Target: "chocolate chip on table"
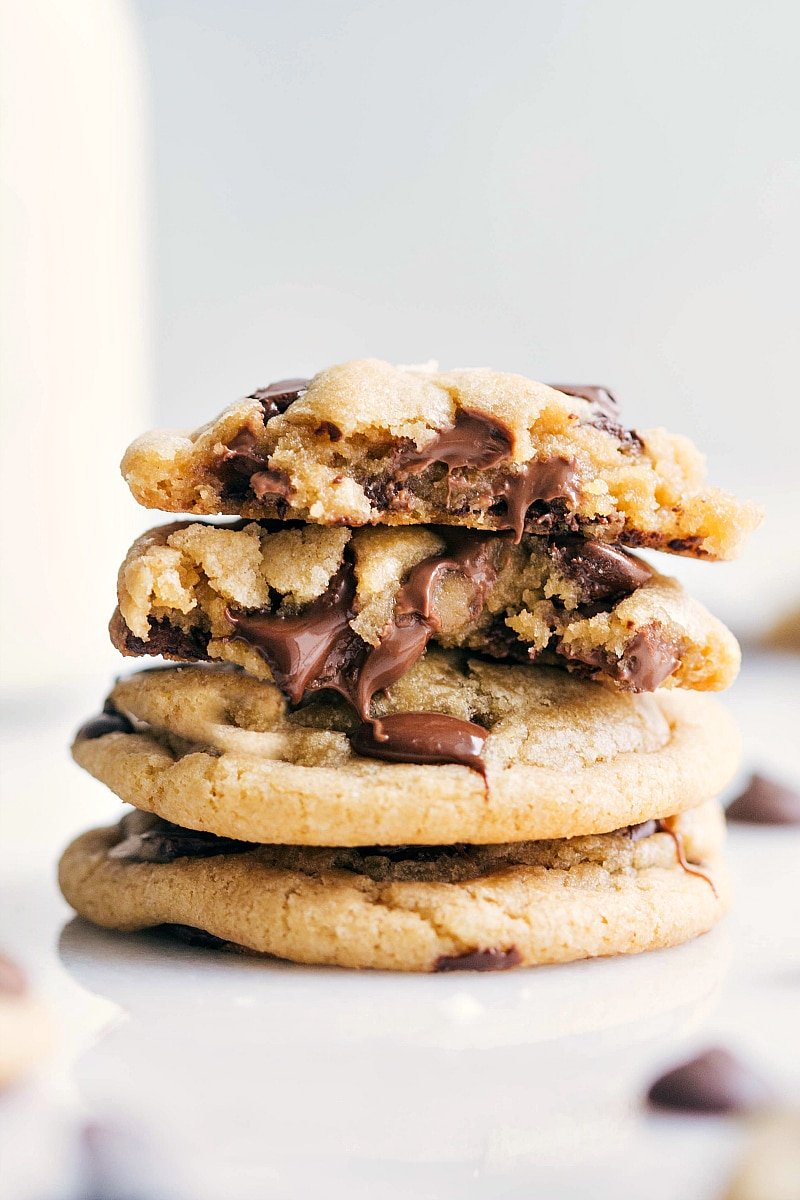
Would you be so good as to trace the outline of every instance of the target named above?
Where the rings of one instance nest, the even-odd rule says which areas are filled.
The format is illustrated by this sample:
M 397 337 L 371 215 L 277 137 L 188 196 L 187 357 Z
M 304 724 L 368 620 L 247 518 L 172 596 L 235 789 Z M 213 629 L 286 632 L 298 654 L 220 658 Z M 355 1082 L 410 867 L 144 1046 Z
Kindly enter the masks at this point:
M 751 777 L 745 789 L 728 807 L 726 811 L 727 819 L 734 822 L 771 825 L 800 825 L 800 791 L 767 776 L 755 773 Z
M 652 1084 L 646 1096 L 652 1107 L 674 1111 L 713 1114 L 755 1112 L 770 1106 L 771 1092 L 768 1086 L 752 1068 L 723 1047 L 714 1047 L 665 1073 Z

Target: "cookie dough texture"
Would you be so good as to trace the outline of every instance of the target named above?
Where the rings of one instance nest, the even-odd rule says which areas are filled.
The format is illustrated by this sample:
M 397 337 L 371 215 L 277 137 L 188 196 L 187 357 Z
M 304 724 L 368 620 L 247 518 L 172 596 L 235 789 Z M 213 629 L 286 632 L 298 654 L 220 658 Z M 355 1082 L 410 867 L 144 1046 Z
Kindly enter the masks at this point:
M 440 373 L 429 369 L 394 367 L 377 359 L 344 363 L 319 373 L 285 410 L 273 414 L 258 393 L 227 408 L 220 416 L 194 432 L 154 431 L 134 442 L 123 459 L 122 472 L 136 499 L 146 507 L 189 514 L 230 514 L 253 518 L 296 518 L 325 525 L 446 523 L 488 529 L 509 528 L 504 483 L 532 461 L 569 463 L 574 496 L 558 492 L 528 514 L 535 531 L 577 531 L 612 542 L 647 546 L 709 558 L 735 558 L 745 535 L 759 522 L 759 511 L 708 485 L 704 459 L 687 439 L 659 429 L 630 434 L 587 401 L 518 375 L 477 368 Z M 408 474 L 397 455 L 433 452 L 440 434 L 453 429 L 461 416 L 488 420 L 503 431 L 508 451 L 488 466 L 449 466 L 439 461 Z M 238 448 L 235 463 L 250 463 L 258 482 L 230 488 L 230 447 Z
M 314 526 L 276 530 L 253 522 L 221 527 L 194 522 L 169 525 L 148 531 L 133 544 L 118 574 L 118 608 L 110 624 L 112 641 L 124 655 L 160 654 L 178 661 L 211 659 L 237 663 L 259 678 L 271 678 L 268 664 L 258 651 L 231 637 L 233 629 L 228 610 L 292 615 L 323 595 L 348 555 L 356 580 L 351 629 L 368 645 L 376 646 L 393 615 L 395 598 L 410 569 L 447 550 L 442 532 L 432 528 L 351 529 Z M 734 636 L 674 580 L 655 573 L 628 595 L 604 597 L 598 606 L 590 581 L 580 577 L 558 549 L 533 536 L 514 546 L 506 535 L 491 548 L 498 575 L 478 604 L 468 579 L 453 570 L 444 574 L 434 589 L 433 604 L 441 622 L 435 639 L 443 646 L 462 646 L 498 657 L 533 655 L 624 688 L 626 664 L 643 634 L 664 646 L 677 664 L 662 685 L 720 691 L 730 685 L 739 670 L 740 652 Z M 633 567 L 646 576 L 648 568 L 633 558 Z
M 439 848 L 419 859 L 388 856 L 376 847 L 364 851 L 264 846 L 247 853 L 199 859 L 185 858 L 164 864 L 126 862 L 107 855 L 120 836 L 117 827 L 85 833 L 67 849 L 59 869 L 63 894 L 79 913 L 99 925 L 130 931 L 165 924 L 188 925 L 248 949 L 300 962 L 407 971 L 480 968 L 480 964 L 529 965 L 640 951 L 678 944 L 710 929 L 727 906 L 728 886 L 719 858 L 724 826 L 718 806 L 709 804 L 675 821 L 689 860 L 707 864 L 715 885 L 680 868 L 671 836 L 659 832 L 636 842 L 627 831 L 563 841 L 529 842 L 514 846 Z
M 117 683 L 110 702 L 132 722 L 135 730 L 76 740 L 72 751 L 77 762 L 127 802 L 181 825 L 247 841 L 313 845 L 493 843 L 600 833 L 648 819 L 678 813 L 716 795 L 728 783 L 739 762 L 738 735 L 730 716 L 708 696 L 673 691 L 637 696 L 613 691 L 554 669 L 493 664 L 434 649 L 375 703 L 381 713 L 423 710 L 476 721 L 489 730 L 484 752 L 488 780 L 466 766 L 397 764 L 360 757 L 350 746 L 358 718 L 343 701 L 321 697 L 292 712 L 276 686 L 225 667 L 184 667 L 141 672 Z

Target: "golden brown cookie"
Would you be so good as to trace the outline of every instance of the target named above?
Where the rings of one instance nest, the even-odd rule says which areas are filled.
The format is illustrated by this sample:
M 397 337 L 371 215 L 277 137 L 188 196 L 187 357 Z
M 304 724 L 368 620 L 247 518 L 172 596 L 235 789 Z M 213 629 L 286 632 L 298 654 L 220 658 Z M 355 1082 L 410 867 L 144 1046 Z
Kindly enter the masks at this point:
M 191 833 L 182 845 L 181 832 L 135 813 L 115 827 L 83 834 L 65 852 L 58 873 L 63 894 L 80 914 L 99 925 L 129 931 L 167 924 L 201 931 L 227 943 L 300 962 L 407 971 L 493 970 L 640 951 L 678 944 L 708 930 L 726 910 L 729 889 L 720 856 L 724 826 L 719 807 L 713 803 L 671 820 L 669 834 L 651 824 L 598 836 L 501 846 L 338 849 L 263 846 L 223 852 Z
M 346 529 L 307 525 L 283 530 L 253 522 L 223 527 L 194 522 L 162 526 L 141 536 L 131 548 L 118 574 L 118 607 L 111 624 L 112 641 L 124 655 L 160 655 L 176 661 L 222 660 L 237 663 L 261 678 L 275 678 L 293 701 L 333 677 L 337 660 L 348 668 L 338 684 L 365 713 L 376 684 L 387 686 L 425 652 L 426 643 L 468 648 L 495 658 L 553 664 L 624 690 L 651 691 L 661 685 L 721 691 L 735 679 L 741 657 L 731 633 L 675 581 L 658 574 L 636 556 L 601 542 L 577 538 L 550 540 L 526 535 L 517 546 L 509 536 L 444 527 Z M 313 657 L 292 650 L 314 630 L 320 634 L 313 642 Z
M 707 485 L 704 459 L 688 440 L 659 429 L 636 432 L 623 428 L 615 401 L 604 388 L 570 385 L 550 386 L 515 375 L 480 369 L 442 371 L 395 367 L 377 359 L 336 365 L 308 380 L 289 380 L 260 389 L 193 433 L 154 431 L 132 443 L 121 469 L 136 499 L 148 508 L 192 514 L 231 514 L 254 518 L 297 518 L 326 525 L 405 524 L 437 523 L 530 533 L 577 533 L 630 546 L 646 546 L 704 558 L 732 558 L 761 517 L 757 509 Z
M 119 682 L 110 695 L 110 713 L 83 728 L 72 747 L 75 760 L 127 802 L 185 826 L 248 841 L 322 845 L 491 843 L 600 833 L 643 820 L 680 812 L 716 795 L 730 780 L 738 764 L 738 733 L 729 715 L 711 698 L 678 690 L 639 696 L 617 692 L 551 668 L 499 665 L 433 649 L 375 703 L 386 726 L 414 710 L 422 711 L 420 738 L 441 721 L 467 722 L 485 741 L 477 769 L 452 763 L 378 761 L 356 751 L 363 729 L 349 704 L 328 693 L 293 711 L 277 687 L 229 667 L 189 667 L 140 672 Z

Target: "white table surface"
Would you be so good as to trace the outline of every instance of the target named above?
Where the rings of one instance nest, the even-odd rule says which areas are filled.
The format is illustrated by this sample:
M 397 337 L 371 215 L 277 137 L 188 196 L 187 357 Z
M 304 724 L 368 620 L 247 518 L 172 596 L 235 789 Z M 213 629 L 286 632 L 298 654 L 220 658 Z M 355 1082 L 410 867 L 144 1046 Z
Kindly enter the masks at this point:
M 771 1079 L 786 1102 L 800 1107 L 800 835 L 796 830 L 731 827 L 729 847 L 737 895 L 735 910 L 716 931 L 682 948 L 634 957 L 499 974 L 409 977 L 302 968 L 172 945 L 155 936 L 107 934 L 73 918 L 54 885 L 57 852 L 75 832 L 116 818 L 115 798 L 71 764 L 65 748 L 71 731 L 102 699 L 103 681 L 87 681 L 68 690 L 10 695 L 3 742 L 3 891 L 0 944 L 23 964 L 53 1017 L 56 1049 L 27 1082 L 0 1099 L 0 1198 L 10 1200 L 257 1200 L 314 1196 L 358 1200 L 577 1197 L 712 1200 L 718 1196 L 750 1133 L 743 1120 L 648 1114 L 641 1102 L 642 1091 L 661 1068 L 708 1044 L 723 1043 L 739 1051 Z M 727 701 L 743 725 L 747 764 L 800 781 L 800 659 L 752 655 Z M 89 1125 L 100 1151 L 88 1159 L 79 1136 Z

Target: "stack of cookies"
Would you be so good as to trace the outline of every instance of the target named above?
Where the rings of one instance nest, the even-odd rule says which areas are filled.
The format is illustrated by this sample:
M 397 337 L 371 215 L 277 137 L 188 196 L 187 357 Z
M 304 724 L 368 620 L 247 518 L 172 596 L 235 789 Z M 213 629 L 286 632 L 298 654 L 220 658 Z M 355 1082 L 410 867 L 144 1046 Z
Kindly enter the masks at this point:
M 722 690 L 736 677 L 740 655 L 733 635 L 675 582 L 629 551 L 641 547 L 710 560 L 734 558 L 759 513 L 706 484 L 704 460 L 688 441 L 663 430 L 627 430 L 612 394 L 601 387 L 543 383 L 482 369 L 397 368 L 370 359 L 262 388 L 192 434 L 158 431 L 136 441 L 124 456 L 123 474 L 140 504 L 189 517 L 148 531 L 131 547 L 120 571 L 111 639 L 124 656 L 160 656 L 176 664 L 129 674 L 115 685 L 101 715 L 82 726 L 72 749 L 77 762 L 134 808 L 111 828 L 88 832 L 67 849 L 59 869 L 63 893 L 80 914 L 120 931 L 159 926 L 210 944 L 225 943 L 302 962 L 417 971 L 490 970 L 671 946 L 710 929 L 727 906 L 722 813 L 714 799 L 738 767 L 737 733 L 725 711 L 703 692 Z

